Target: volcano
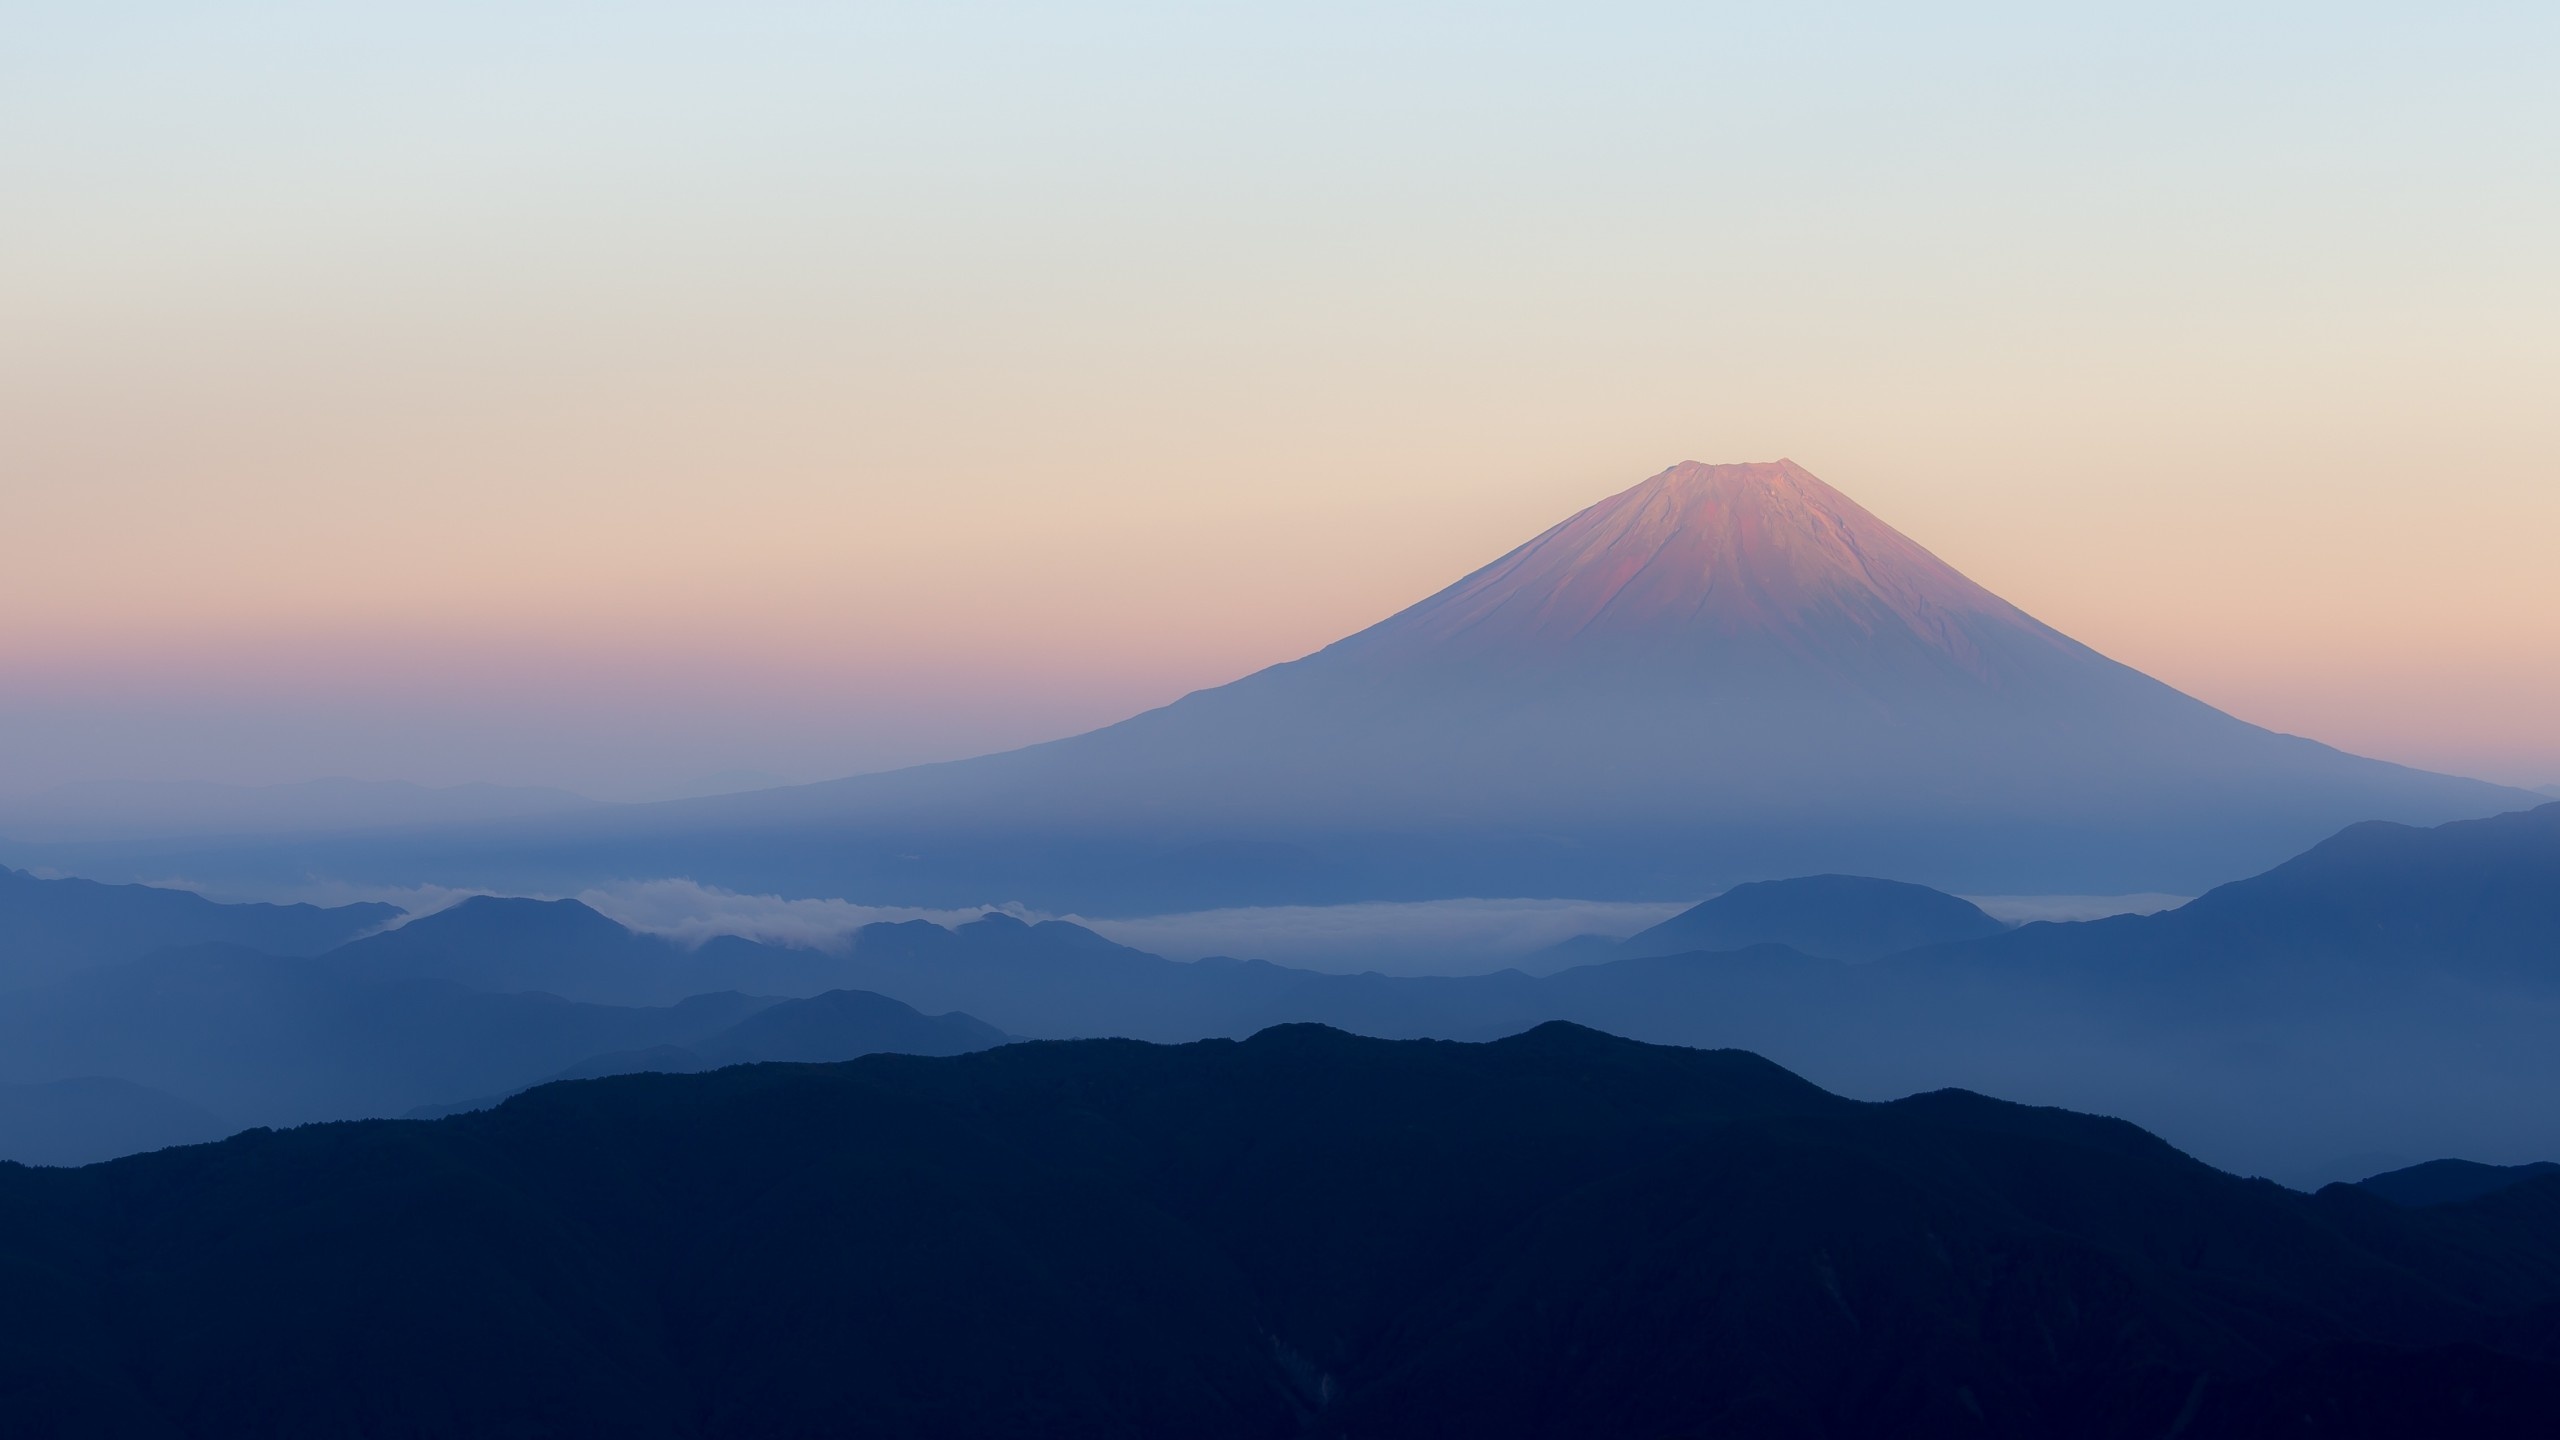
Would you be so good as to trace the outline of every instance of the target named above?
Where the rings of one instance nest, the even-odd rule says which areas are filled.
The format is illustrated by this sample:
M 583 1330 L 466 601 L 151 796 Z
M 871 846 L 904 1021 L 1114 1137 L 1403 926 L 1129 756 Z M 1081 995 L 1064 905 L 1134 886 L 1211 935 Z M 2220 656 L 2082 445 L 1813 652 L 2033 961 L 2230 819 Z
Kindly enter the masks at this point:
M 2429 824 L 2531 805 L 2539 796 L 2374 761 L 2252 726 L 2091 650 L 1988 592 L 1796 464 L 1677 465 L 1587 509 L 1423 602 L 1319 651 L 1097 731 L 1012 752 L 801 787 L 530 823 L 511 832 L 507 854 L 557 860 L 553 884 L 604 874 L 680 874 L 731 886 L 938 906 L 1006 901 L 1102 914 L 1232 904 L 1501 895 L 1690 899 L 1740 881 L 1829 872 L 1883 876 L 1965 893 L 2193 891 L 2270 866 L 2350 822 L 2375 818 Z

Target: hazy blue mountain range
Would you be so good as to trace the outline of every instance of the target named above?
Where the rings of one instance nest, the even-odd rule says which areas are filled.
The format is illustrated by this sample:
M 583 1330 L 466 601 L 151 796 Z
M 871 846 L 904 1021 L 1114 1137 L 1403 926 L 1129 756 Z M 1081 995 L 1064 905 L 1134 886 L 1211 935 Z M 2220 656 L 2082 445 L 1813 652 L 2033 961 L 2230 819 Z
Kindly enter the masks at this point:
M 1321 974 L 1252 960 L 1167 961 L 1058 921 L 1031 924 L 997 913 L 951 929 L 922 921 L 866 927 L 841 951 L 794 949 L 729 938 L 692 948 L 628 929 L 575 902 L 478 899 L 300 961 L 219 948 L 176 951 L 56 978 L 0 1011 L 0 1082 L 115 1076 L 246 1124 L 407 1111 L 486 1098 L 591 1064 L 628 1069 L 636 1052 L 677 1070 L 719 1061 L 705 1042 L 776 998 L 867 991 L 931 1016 L 954 1012 L 1009 1035 L 1182 1041 L 1310 1021 L 1377 1036 L 1491 1040 L 1558 1018 L 1653 1042 L 1753 1048 L 1841 1092 L 1879 1099 L 1948 1084 L 2133 1117 L 2215 1162 L 2303 1183 L 2355 1177 L 2360 1154 L 2467 1154 L 2502 1163 L 2560 1154 L 2560 1118 L 2536 1097 L 2560 1092 L 2559 806 L 2439 827 L 2353 826 L 2282 866 L 2160 915 L 2001 930 L 1961 900 L 1886 882 L 1827 876 L 1740 893 L 1683 917 L 1721 943 L 1775 932 L 1851 954 L 1913 919 L 1983 934 L 1874 959 L 1838 959 L 1783 945 L 1611 958 L 1536 977 L 1514 971 L 1453 979 Z
M 2430 824 L 2529 804 L 2529 792 L 2390 765 L 2249 725 L 2084 647 L 1991 594 L 1796 465 L 1679 465 L 1590 508 L 1441 592 L 1325 649 L 1087 734 L 975 759 L 759 792 L 309 843 L 16 847 L 8 853 L 84 874 L 306 877 L 568 894 L 610 878 L 683 877 L 734 890 L 959 909 L 1015 901 L 1049 912 L 1123 916 L 1234 905 L 1481 896 L 1678 900 L 1745 882 L 1826 873 L 1893 876 L 1960 893 L 2182 893 L 2267 867 L 2349 823 L 2371 819 Z
M 105 885 L 82 879 L 41 879 L 20 871 L 0 869 L 0 991 L 88 966 L 132 959 L 162 948 L 203 943 L 228 943 L 282 955 L 308 955 L 330 948 L 401 916 L 400 907 L 372 903 L 323 908 L 307 905 L 217 904 L 189 891 L 136 885 Z
M 63 1078 L 102 1076 L 151 1090 L 233 1127 L 406 1114 L 421 1107 L 509 1093 L 600 1058 L 655 1054 L 670 1069 L 768 1059 L 842 1059 L 888 1047 L 944 1055 L 1003 1041 L 1002 1034 L 966 1016 L 926 1016 L 882 996 L 780 1000 L 728 992 L 700 994 L 668 1006 L 582 1004 L 548 993 L 479 991 L 446 980 L 370 975 L 333 957 L 283 959 L 224 945 L 170 950 L 14 993 L 0 1009 L 0 1085 L 19 1086 L 17 1133 L 42 1138 L 101 1102 L 86 1093 L 30 1090 Z M 144 1126 L 133 1149 L 204 1136 L 153 1131 Z M 47 1142 L 28 1150 L 0 1150 L 0 1157 L 29 1159 L 61 1153 Z
M 14 994 L 0 1010 L 0 1081 L 30 1082 L 77 1074 L 114 1076 L 178 1096 L 237 1124 L 284 1124 L 405 1112 L 422 1104 L 509 1091 L 598 1053 L 696 1041 L 725 1028 L 768 1001 L 733 994 L 705 995 L 676 1006 L 647 1008 L 584 1005 L 551 995 L 486 993 L 443 981 L 367 978 L 328 958 L 283 958 L 226 945 L 169 950 Z
M 2540 1433 L 2560 1398 L 2560 1179 L 2531 1180 L 2469 1204 L 2406 1208 L 2346 1185 L 2308 1196 L 2213 1171 L 2126 1123 L 1942 1091 L 1877 1106 L 1836 1098 L 1747 1053 L 1659 1049 L 1552 1025 L 1490 1046 L 1369 1041 L 1310 1026 L 1172 1048 L 1122 1042 L 1017 1045 L 954 1059 L 888 1058 L 554 1084 L 477 1115 L 270 1132 L 73 1171 L 0 1171 L 0 1417 L 14 1433 L 715 1435 L 1608 1436 L 1659 1434 L 1952 1437 L 2504 1436 Z
M 1491 1039 L 1559 1018 L 1659 1043 L 1750 1047 L 1853 1095 L 1883 1097 L 1948 1083 L 2137 1117 L 2220 1162 L 2304 1181 L 2338 1177 L 2346 1158 L 2383 1149 L 2499 1155 L 2560 1153 L 2560 1120 L 2531 1098 L 2560 1090 L 2560 944 L 2560 806 L 2435 828 L 2354 826 L 2284 865 L 2163 914 L 2002 930 L 1961 901 L 1875 881 L 1778 886 L 1694 913 L 1816 925 L 1819 906 L 1788 914 L 1775 900 L 1845 895 L 1906 908 L 1851 907 L 1833 934 L 1862 939 L 1855 922 L 1913 912 L 1991 934 L 1863 962 L 1817 957 L 1783 945 L 1615 959 L 1536 977 L 1514 972 L 1454 979 L 1323 974 L 1252 961 L 1168 962 L 1054 921 L 1034 927 L 998 914 L 952 930 L 922 922 L 866 927 L 845 954 L 771 950 L 737 941 L 720 954 L 769 994 L 852 987 L 893 996 L 926 1011 L 960 1010 L 1016 1035 L 1123 1035 L 1170 1042 L 1307 1020 L 1377 1036 Z M 527 913 L 598 940 L 587 996 L 640 975 L 659 988 L 710 988 L 721 972 L 704 968 L 667 981 L 649 967 L 684 952 L 570 905 Z M 481 922 L 517 912 L 490 901 L 349 946 L 350 956 L 398 943 L 415 951 L 402 973 L 445 974 L 507 951 Z M 536 972 L 553 989 L 569 982 L 554 970 Z
M 1857 876 L 1826 875 L 1744 884 L 1623 940 L 1594 936 L 1577 937 L 1549 953 L 1592 961 L 1704 951 L 1731 951 L 1779 944 L 1814 958 L 1859 961 L 1877 959 L 1934 944 L 1988 937 L 2007 928 L 1971 902 L 1921 886 Z
M 877 1053 L 935 1056 L 965 1054 L 1007 1043 L 1010 1037 L 973 1017 L 956 1013 L 928 1016 L 887 997 L 863 991 L 837 990 L 804 999 L 776 1001 L 690 1046 L 666 1044 L 590 1057 L 547 1078 L 546 1082 L 639 1073 L 693 1073 L 741 1064 L 774 1062 L 833 1063 Z M 485 1100 L 419 1108 L 405 1118 L 436 1118 L 498 1104 L 504 1096 Z
M 2370 1177 L 2356 1183 L 2360 1188 L 2401 1205 L 2418 1206 L 2456 1204 L 2475 1200 L 2542 1177 L 2560 1175 L 2560 1162 L 2536 1162 L 2524 1165 L 2498 1166 L 2458 1159 L 2441 1159 Z

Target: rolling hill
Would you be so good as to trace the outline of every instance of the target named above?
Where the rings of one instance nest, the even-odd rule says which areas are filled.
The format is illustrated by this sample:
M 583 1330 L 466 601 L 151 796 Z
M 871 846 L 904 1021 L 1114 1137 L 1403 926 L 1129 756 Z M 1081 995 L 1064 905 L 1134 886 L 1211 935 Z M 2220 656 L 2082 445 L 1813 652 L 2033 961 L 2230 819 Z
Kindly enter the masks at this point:
M 1664 1050 L 1553 1025 L 1496 1045 L 1372 1042 L 1309 1026 L 1173 1048 L 1122 1042 L 1019 1045 L 955 1059 L 895 1058 L 554 1084 L 479 1115 L 264 1132 L 74 1171 L 0 1170 L 0 1418 L 13 1433 L 317 1435 L 536 1432 L 568 1437 L 876 1435 L 1607 1436 L 1634 1434 L 1963 1437 L 2270 1436 L 2316 1412 L 2321 1436 L 2534 1434 L 2560 1399 L 2560 1180 L 2531 1181 L 2470 1204 L 2410 1209 L 2344 1186 L 2311 1197 L 2216 1172 L 2125 1123 L 1942 1091 L 1879 1106 L 1838 1099 L 1747 1053 Z

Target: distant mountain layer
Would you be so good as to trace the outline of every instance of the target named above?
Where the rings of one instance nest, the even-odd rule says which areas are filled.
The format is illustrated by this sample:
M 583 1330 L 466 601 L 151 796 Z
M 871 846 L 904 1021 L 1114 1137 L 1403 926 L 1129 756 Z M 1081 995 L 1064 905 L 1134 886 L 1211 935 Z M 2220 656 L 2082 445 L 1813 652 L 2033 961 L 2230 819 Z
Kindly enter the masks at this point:
M 2530 1181 L 2560 1175 L 2560 1163 L 2546 1161 L 2505 1167 L 2457 1159 L 2442 1159 L 2374 1176 L 2358 1182 L 2357 1187 L 2403 1206 L 2423 1206 L 2457 1204 L 2479 1199 Z
M 1836 959 L 1777 943 L 1659 955 L 1604 952 L 1558 973 L 1429 978 L 1323 974 L 1250 960 L 1179 963 L 1116 944 L 1073 924 L 989 915 L 965 925 L 876 924 L 827 952 L 724 938 L 694 948 L 631 930 L 577 903 L 480 898 L 306 960 L 206 947 L 79 969 L 22 987 L 0 1010 L 0 1084 L 114 1075 L 246 1125 L 399 1113 L 496 1097 L 555 1076 L 859 1052 L 728 1047 L 722 1035 L 799 1015 L 766 999 L 868 991 L 900 1006 L 901 1039 L 834 1001 L 830 1045 L 940 1049 L 939 1027 L 1045 1038 L 1119 1036 L 1178 1042 L 1309 1021 L 1381 1037 L 1489 1040 L 1562 1019 L 1653 1042 L 1752 1048 L 1835 1090 L 1877 1099 L 1950 1084 L 2133 1118 L 2216 1162 L 2309 1185 L 2368 1173 L 2348 1157 L 2373 1154 L 2560 1154 L 2560 1114 L 2538 1099 L 2560 1088 L 2560 806 L 2434 828 L 2354 826 L 2284 865 L 2163 914 L 2023 927 L 1873 958 Z M 1690 937 L 1721 945 L 1770 933 L 1848 957 L 1912 917 L 1973 931 L 1989 923 L 1960 900 L 1885 882 L 1818 877 L 1744 892 L 1696 912 L 1725 928 Z
M 2196 1437 L 2534 1434 L 2560 1399 L 2560 1180 L 2532 1181 L 2469 1205 L 2408 1210 L 2346 1186 L 2308 1197 L 2211 1171 L 2125 1123 L 1941 1091 L 1882 1106 L 1839 1100 L 1746 1053 L 1663 1050 L 1556 1025 L 1491 1046 L 1376 1042 L 1307 1026 L 1176 1048 L 1097 1042 L 554 1085 L 469 1117 L 267 1132 L 77 1171 L 0 1171 L 0 1424 L 16 1433 L 713 1435 L 1602 1436 Z
M 1817 958 L 1864 961 L 1940 943 L 1982 938 L 2001 933 L 2006 927 L 1970 902 L 1922 886 L 1855 876 L 1828 875 L 1742 885 L 1631 937 L 1616 947 L 1618 955 L 1637 957 L 1699 951 L 1728 951 L 1778 943 Z
M 834 1063 L 876 1053 L 940 1056 L 970 1053 L 1008 1043 L 1010 1036 L 971 1017 L 956 1013 L 928 1016 L 883 995 L 838 989 L 809 998 L 776 1002 L 689 1046 L 665 1044 L 589 1057 L 547 1080 L 589 1079 L 636 1073 L 694 1073 L 752 1062 Z M 439 1118 L 497 1104 L 503 1096 L 487 1100 L 418 1108 L 408 1118 Z
M 1052 1024 L 1125 1014 L 1132 995 L 1150 982 L 1193 973 L 1192 968 L 1113 943 L 1081 927 L 1055 920 L 1031 924 L 997 912 L 952 929 L 923 921 L 873 924 L 858 931 L 849 952 L 822 951 L 719 937 L 696 946 L 629 929 L 581 903 L 482 896 L 344 946 L 331 956 L 351 972 L 375 978 L 431 979 L 489 991 L 537 991 L 603 1004 L 665 1004 L 714 989 L 797 997 L 837 988 L 876 989 L 881 981 L 936 994 L 928 980 L 948 962 L 982 973 L 978 993 L 1001 997 L 1015 1014 L 1063 1004 L 1074 1008 L 1049 1011 Z
M 307 905 L 218 904 L 192 892 L 139 885 L 105 885 L 82 879 L 43 879 L 21 871 L 0 869 L 0 991 L 85 967 L 133 959 L 161 948 L 208 943 L 237 944 L 280 955 L 313 955 L 387 923 L 403 913 L 398 906 L 370 903 L 324 908 Z

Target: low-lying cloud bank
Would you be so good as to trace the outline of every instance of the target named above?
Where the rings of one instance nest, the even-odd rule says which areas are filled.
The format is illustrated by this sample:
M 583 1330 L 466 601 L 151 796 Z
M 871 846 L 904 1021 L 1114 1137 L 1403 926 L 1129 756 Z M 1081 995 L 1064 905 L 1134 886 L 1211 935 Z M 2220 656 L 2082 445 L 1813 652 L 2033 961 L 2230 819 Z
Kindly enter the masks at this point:
M 1687 909 L 1683 904 L 1520 899 L 1457 899 L 1421 902 L 1376 902 L 1341 905 L 1237 908 L 1131 919 L 1077 921 L 1122 943 L 1181 960 L 1213 955 L 1260 959 L 1312 969 L 1417 974 L 1457 974 L 1505 969 L 1554 944 L 1585 934 L 1627 936 Z
M 575 898 L 632 929 L 659 933 L 692 945 L 724 934 L 815 950 L 846 949 L 854 932 L 869 924 L 925 920 L 947 926 L 960 925 L 998 908 L 1025 920 L 1047 918 L 1012 907 L 941 909 L 871 906 L 837 899 L 789 899 L 768 895 L 745 895 L 709 887 L 685 878 L 620 883 L 581 891 Z
M 2183 906 L 2191 897 L 2158 893 L 2140 893 L 2119 895 L 2061 895 L 1975 896 L 1965 897 L 1994 918 L 2014 925 L 2042 921 L 2085 921 L 2126 914 L 2151 914 Z
M 1547 969 L 1539 952 L 1580 935 L 1628 936 L 1681 912 L 1685 903 L 1522 899 L 1476 899 L 1233 908 L 1125 919 L 1091 919 L 1071 914 L 1055 917 L 1016 906 L 928 909 L 736 893 L 678 877 L 596 886 L 562 898 L 574 898 L 625 925 L 694 945 L 723 934 L 817 950 L 843 950 L 866 924 L 920 920 L 956 926 L 996 910 L 1029 921 L 1060 917 L 1121 943 L 1179 961 L 1219 955 L 1328 971 L 1456 975 L 1512 968 Z M 2148 894 L 2115 896 L 1971 896 L 1990 914 L 2005 921 L 2076 920 L 2173 908 L 2187 897 Z M 391 929 L 484 892 L 435 886 L 384 888 L 323 884 L 278 898 L 329 904 L 384 900 L 408 911 Z

